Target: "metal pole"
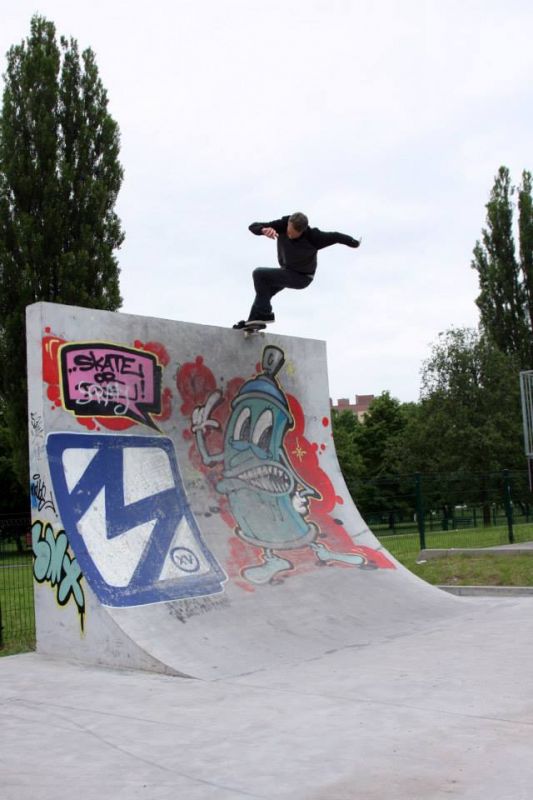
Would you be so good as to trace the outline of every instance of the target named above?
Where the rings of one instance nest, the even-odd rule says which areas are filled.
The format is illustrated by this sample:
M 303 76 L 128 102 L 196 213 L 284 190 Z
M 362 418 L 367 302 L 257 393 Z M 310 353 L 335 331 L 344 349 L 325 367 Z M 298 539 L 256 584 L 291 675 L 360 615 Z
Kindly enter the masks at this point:
M 511 486 L 509 470 L 505 469 L 503 472 L 504 488 L 504 503 L 508 526 L 508 535 L 509 543 L 514 544 L 513 519 L 513 514 L 511 494 Z
M 522 408 L 523 427 L 524 435 L 524 445 L 526 457 L 528 461 L 530 489 L 533 493 L 533 466 L 532 462 L 533 456 L 533 370 L 520 372 L 520 385 Z
M 424 512 L 421 479 L 421 473 L 415 473 L 416 497 L 416 511 L 418 531 L 419 531 L 420 548 L 421 550 L 426 549 Z

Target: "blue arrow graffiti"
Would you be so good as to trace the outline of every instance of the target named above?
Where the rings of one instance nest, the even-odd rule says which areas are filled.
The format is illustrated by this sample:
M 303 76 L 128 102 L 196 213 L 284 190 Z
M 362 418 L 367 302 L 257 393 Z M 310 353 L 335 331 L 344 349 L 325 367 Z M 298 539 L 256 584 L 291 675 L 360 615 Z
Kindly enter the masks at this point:
M 104 605 L 125 606 L 148 604 L 221 592 L 227 577 L 203 540 L 187 500 L 171 440 L 161 437 L 52 433 L 47 437 L 47 452 L 56 501 L 65 531 L 88 584 Z M 104 577 L 91 553 L 80 527 L 80 522 L 104 489 L 105 517 L 101 522 L 108 542 L 120 536 L 135 536 L 134 528 L 150 522 L 152 529 L 127 585 L 115 585 Z M 174 485 L 126 504 L 124 459 L 127 448 L 159 448 L 167 460 Z M 199 566 L 194 569 L 184 569 L 168 578 L 160 579 L 167 556 L 179 567 L 173 556 L 172 542 L 182 519 L 185 519 L 196 550 L 195 558 L 188 562 Z M 70 488 L 64 457 L 67 451 L 87 451 L 94 451 L 90 461 Z M 204 562 L 203 574 L 199 574 L 200 557 Z

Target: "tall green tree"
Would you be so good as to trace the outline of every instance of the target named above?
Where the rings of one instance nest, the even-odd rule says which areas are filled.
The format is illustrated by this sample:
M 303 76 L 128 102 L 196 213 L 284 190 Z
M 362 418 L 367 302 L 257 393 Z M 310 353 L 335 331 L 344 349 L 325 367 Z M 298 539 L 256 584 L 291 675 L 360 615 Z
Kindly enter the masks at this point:
M 386 390 L 373 400 L 364 419 L 357 437 L 358 448 L 363 462 L 362 482 L 357 488 L 358 504 L 367 512 L 380 511 L 389 514 L 393 512 L 403 513 L 406 509 L 403 499 L 402 479 L 398 474 L 399 459 L 398 454 L 406 425 L 411 413 L 411 404 L 403 405 Z
M 363 471 L 363 462 L 357 445 L 358 432 L 361 426 L 358 417 L 349 410 L 332 411 L 332 428 L 336 452 L 344 479 L 351 494 L 354 495 L 355 486 Z
M 490 501 L 501 499 L 500 477 L 503 469 L 524 470 L 517 356 L 507 356 L 485 335 L 473 329 L 450 329 L 440 337 L 423 367 L 421 397 L 417 410 L 403 432 L 401 454 L 404 472 L 423 472 L 426 501 L 435 508 L 463 503 L 483 505 L 486 522 L 490 520 Z
M 94 55 L 89 48 L 80 55 L 76 40 L 61 38 L 58 44 L 54 24 L 39 16 L 33 16 L 29 38 L 8 50 L 0 125 L 0 393 L 3 398 L 15 472 L 22 485 L 28 484 L 26 432 L 27 426 L 25 363 L 25 306 L 40 300 L 112 310 L 120 308 L 119 270 L 115 252 L 125 237 L 114 209 L 124 173 L 119 162 L 119 129 L 109 112 L 107 94 L 99 75 Z
M 374 478 L 389 474 L 394 470 L 390 460 L 390 455 L 393 441 L 398 437 L 403 429 L 405 422 L 401 409 L 400 401 L 392 397 L 388 391 L 384 391 L 372 401 L 363 421 L 358 437 L 358 446 L 364 465 L 365 475 L 369 478 Z
M 517 356 L 507 356 L 484 334 L 470 328 L 453 328 L 440 336 L 422 370 L 421 407 L 416 422 L 417 434 L 409 444 L 420 471 L 426 471 L 486 473 L 508 469 L 524 469 L 521 412 Z
M 522 183 L 518 190 L 518 203 L 519 217 L 518 222 L 520 250 L 520 261 L 523 278 L 523 286 L 525 295 L 526 313 L 530 337 L 533 336 L 533 216 L 532 181 L 531 173 L 524 171 L 522 177 Z M 533 368 L 533 359 L 530 352 L 529 368 Z
M 375 512 L 401 512 L 405 510 L 405 504 L 400 496 L 402 479 L 397 474 L 403 466 L 402 455 L 402 437 L 409 420 L 416 411 L 416 404 L 402 404 L 385 391 L 373 401 L 361 423 L 351 411 L 333 412 L 333 431 L 336 450 L 343 475 L 351 494 L 364 514 Z
M 482 231 L 482 239 L 476 243 L 471 264 L 478 274 L 480 293 L 476 301 L 480 314 L 481 328 L 494 342 L 503 353 L 518 356 L 520 368 L 533 368 L 533 219 L 531 187 L 531 173 L 523 171 L 521 186 L 517 189 L 512 186 L 508 167 L 501 166 L 495 178 L 487 208 L 486 226 Z M 519 246 L 517 259 L 513 227 L 513 195 L 518 192 L 519 219 L 518 224 Z
M 25 509 L 29 510 L 27 506 L 25 491 L 17 480 L 12 469 L 11 448 L 9 437 L 9 432 L 5 420 L 5 409 L 0 397 L 0 478 L 1 496 L 0 513 L 19 512 Z

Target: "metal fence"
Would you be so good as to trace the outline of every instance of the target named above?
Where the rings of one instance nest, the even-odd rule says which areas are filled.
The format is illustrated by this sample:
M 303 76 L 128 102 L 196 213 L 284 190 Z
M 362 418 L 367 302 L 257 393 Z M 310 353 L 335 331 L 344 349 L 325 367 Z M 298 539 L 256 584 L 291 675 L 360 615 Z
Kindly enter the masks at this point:
M 387 548 L 400 557 L 427 548 L 462 548 L 485 547 L 524 542 L 533 540 L 533 495 L 530 490 L 527 470 L 513 472 L 505 470 L 488 474 L 476 474 L 394 475 L 368 481 L 355 481 L 349 486 L 352 496 L 368 525 Z
M 29 513 L 0 514 L 0 648 L 5 653 L 33 648 L 35 641 L 35 620 L 33 590 L 33 574 L 31 544 L 31 518 Z

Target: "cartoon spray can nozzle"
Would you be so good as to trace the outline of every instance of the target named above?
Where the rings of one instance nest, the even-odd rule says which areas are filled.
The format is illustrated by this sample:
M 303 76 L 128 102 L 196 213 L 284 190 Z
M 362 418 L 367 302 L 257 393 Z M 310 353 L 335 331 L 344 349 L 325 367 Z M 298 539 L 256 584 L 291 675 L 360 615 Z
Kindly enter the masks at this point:
M 262 360 L 262 367 L 263 371 L 254 378 L 244 383 L 239 392 L 232 402 L 233 408 L 244 401 L 252 399 L 268 400 L 274 404 L 287 418 L 289 425 L 292 425 L 292 416 L 289 409 L 286 397 L 279 387 L 276 377 L 285 362 L 283 350 L 271 344 L 264 349 Z
M 272 345 L 266 347 L 263 352 L 262 363 L 263 372 L 264 376 L 273 379 L 281 369 L 285 361 L 284 353 L 281 349 Z

